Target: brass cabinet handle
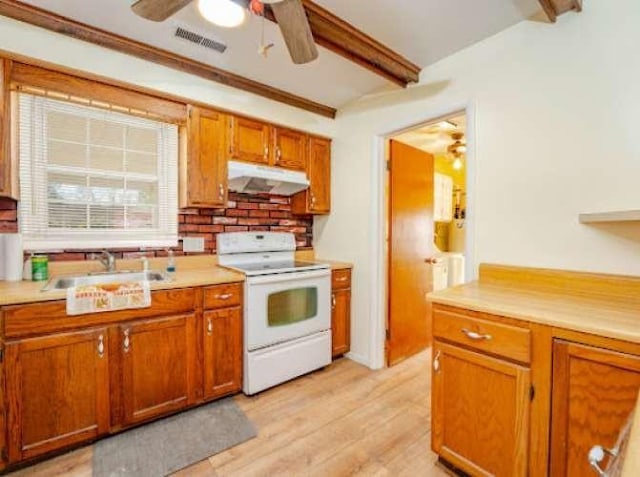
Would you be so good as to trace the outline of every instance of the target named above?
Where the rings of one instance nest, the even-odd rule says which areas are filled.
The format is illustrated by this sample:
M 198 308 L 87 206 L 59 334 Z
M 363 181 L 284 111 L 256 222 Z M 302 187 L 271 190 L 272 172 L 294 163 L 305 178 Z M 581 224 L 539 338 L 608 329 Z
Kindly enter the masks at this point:
M 219 184 L 219 198 L 222 199 L 224 198 L 224 188 L 223 184 Z
M 102 334 L 101 333 L 98 337 L 98 345 L 97 347 L 98 355 L 101 358 L 105 357 L 104 356 L 104 335 Z
M 124 330 L 123 350 L 127 354 L 130 350 L 130 344 L 131 346 L 130 339 L 130 331 L 131 330 L 128 329 Z
M 337 278 L 336 277 L 336 281 L 340 282 L 344 282 L 347 281 L 347 277 L 343 277 L 345 276 Z
M 336 299 L 335 294 L 332 294 L 332 308 L 335 308 L 336 306 Z
M 264 158 L 268 158 L 269 152 L 269 147 L 267 146 L 265 146 L 264 151 Z
M 278 148 L 276 148 L 276 162 L 279 162 L 281 158 L 281 150 L 278 146 Z
M 213 326 L 211 318 L 208 318 L 207 323 L 207 333 L 209 336 L 211 335 L 213 330 Z
M 216 295 L 215 298 L 222 300 L 227 300 L 233 296 L 234 295 L 230 293 L 226 293 L 228 294 Z
M 492 339 L 492 336 L 489 334 L 481 334 L 464 328 L 460 331 L 464 334 L 470 339 L 478 341 L 483 340 L 487 340 L 487 341 Z
M 440 368 L 440 360 L 441 352 L 439 349 L 434 358 L 433 363 L 433 369 L 436 373 L 439 372 Z

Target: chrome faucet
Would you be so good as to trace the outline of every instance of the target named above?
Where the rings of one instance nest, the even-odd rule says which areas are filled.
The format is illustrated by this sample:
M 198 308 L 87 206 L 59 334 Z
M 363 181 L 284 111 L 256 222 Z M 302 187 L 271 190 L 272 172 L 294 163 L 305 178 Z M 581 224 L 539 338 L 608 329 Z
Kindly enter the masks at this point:
M 114 272 L 116 268 L 116 259 L 114 255 L 107 250 L 103 250 L 97 258 L 104 267 L 106 272 Z

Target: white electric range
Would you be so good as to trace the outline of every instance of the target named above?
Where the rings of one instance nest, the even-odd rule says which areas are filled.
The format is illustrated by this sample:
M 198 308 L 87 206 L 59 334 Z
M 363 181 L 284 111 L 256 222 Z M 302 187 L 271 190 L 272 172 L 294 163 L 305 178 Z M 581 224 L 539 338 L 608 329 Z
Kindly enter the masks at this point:
M 243 393 L 250 395 L 327 365 L 331 363 L 331 312 L 330 298 L 331 278 L 329 265 L 295 260 L 295 236 L 289 233 L 261 232 L 218 233 L 217 244 L 219 265 L 245 273 L 244 342 L 244 368 Z

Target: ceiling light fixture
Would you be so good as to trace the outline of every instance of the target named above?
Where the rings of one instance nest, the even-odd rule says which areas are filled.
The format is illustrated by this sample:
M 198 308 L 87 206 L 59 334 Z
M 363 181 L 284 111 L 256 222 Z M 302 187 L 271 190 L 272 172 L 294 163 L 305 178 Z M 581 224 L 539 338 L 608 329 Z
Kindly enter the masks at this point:
M 453 169 L 456 170 L 460 170 L 462 167 L 462 160 L 458 157 L 456 157 L 452 165 Z
M 198 9 L 201 15 L 208 21 L 216 25 L 227 28 L 237 27 L 245 21 L 246 15 L 245 9 L 230 0 L 198 0 Z

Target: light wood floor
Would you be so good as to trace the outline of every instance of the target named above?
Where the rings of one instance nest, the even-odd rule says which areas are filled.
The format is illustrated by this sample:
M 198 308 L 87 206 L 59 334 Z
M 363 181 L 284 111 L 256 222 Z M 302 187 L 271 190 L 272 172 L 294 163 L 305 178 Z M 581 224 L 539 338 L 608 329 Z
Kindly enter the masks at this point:
M 258 429 L 258 437 L 178 472 L 174 477 L 271 476 L 412 476 L 439 477 L 449 475 L 435 465 L 435 456 L 430 450 L 430 356 L 426 351 L 390 369 L 374 371 L 346 359 L 340 359 L 327 368 L 251 397 L 237 396 L 236 401 Z M 13 476 L 91 476 L 92 445 L 9 475 Z

